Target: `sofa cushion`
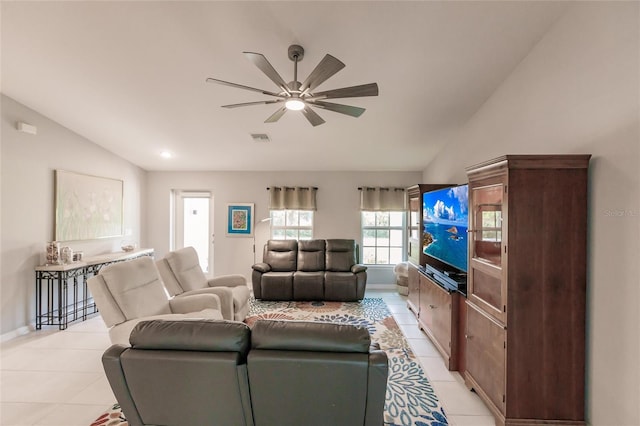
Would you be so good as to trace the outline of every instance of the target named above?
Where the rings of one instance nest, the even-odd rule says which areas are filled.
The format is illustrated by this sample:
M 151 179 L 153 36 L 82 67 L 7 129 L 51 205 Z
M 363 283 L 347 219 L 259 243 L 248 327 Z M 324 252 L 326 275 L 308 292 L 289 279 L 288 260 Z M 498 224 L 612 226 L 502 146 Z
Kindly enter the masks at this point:
M 336 301 L 348 301 L 357 300 L 357 276 L 349 272 L 329 272 L 331 271 L 325 273 L 325 300 Z
M 161 280 L 154 262 L 151 257 L 146 256 L 132 260 L 118 263 L 104 267 L 100 272 L 106 286 L 127 320 L 156 315 L 171 314 L 168 296 Z
M 130 342 L 132 347 L 138 349 L 173 350 L 207 351 L 216 352 L 240 352 L 245 358 L 249 349 L 250 343 L 250 328 L 245 324 L 240 322 L 219 320 L 154 320 L 150 321 L 142 321 L 137 324 L 130 335 Z
M 269 240 L 267 243 L 267 247 L 264 262 L 270 265 L 272 271 L 277 272 L 291 272 L 296 270 L 298 242 L 295 240 Z
M 252 348 L 264 350 L 280 350 L 355 353 L 369 353 L 371 342 L 369 331 L 366 327 L 349 324 L 323 323 L 302 321 L 280 320 L 257 320 L 252 329 Z
M 293 300 L 302 300 L 311 301 L 324 299 L 324 271 L 310 272 L 298 271 L 294 273 L 293 282 Z
M 325 240 L 304 240 L 298 242 L 297 271 L 310 272 L 324 271 L 325 267 Z
M 293 272 L 270 272 L 263 275 L 261 283 L 261 293 L 262 299 L 269 300 L 292 300 L 293 296 Z
M 353 265 L 356 264 L 356 245 L 354 240 L 350 239 L 328 239 L 326 242 L 326 271 L 343 272 L 350 272 Z

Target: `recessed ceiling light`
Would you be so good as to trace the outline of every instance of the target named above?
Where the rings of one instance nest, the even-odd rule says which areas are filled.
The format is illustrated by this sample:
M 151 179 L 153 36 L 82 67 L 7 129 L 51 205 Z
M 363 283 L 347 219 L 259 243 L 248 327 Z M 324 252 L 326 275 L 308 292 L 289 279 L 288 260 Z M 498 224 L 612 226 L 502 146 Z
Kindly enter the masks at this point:
M 172 158 L 172 156 L 171 152 L 167 151 L 162 151 L 160 154 L 160 156 L 166 159 Z

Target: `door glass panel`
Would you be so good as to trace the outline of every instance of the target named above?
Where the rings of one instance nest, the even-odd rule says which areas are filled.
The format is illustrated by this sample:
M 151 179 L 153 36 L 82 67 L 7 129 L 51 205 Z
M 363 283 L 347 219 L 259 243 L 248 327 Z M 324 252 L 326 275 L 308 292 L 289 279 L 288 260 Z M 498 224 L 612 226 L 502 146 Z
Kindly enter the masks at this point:
M 474 257 L 498 266 L 501 265 L 502 220 L 503 185 L 496 185 L 474 189 L 472 195 L 474 210 L 474 240 L 472 244 L 473 254 Z
M 183 197 L 183 247 L 193 246 L 198 254 L 200 266 L 206 274 L 209 270 L 209 198 L 196 197 L 198 198 Z

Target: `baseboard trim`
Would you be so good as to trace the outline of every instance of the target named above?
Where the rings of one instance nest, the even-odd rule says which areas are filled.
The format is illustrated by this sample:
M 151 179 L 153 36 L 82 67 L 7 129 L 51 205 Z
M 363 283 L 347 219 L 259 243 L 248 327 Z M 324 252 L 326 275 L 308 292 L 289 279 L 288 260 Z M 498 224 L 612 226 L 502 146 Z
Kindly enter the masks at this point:
M 376 290 L 394 290 L 396 289 L 395 284 L 377 284 L 367 283 L 366 286 L 367 289 Z
M 24 326 L 14 330 L 0 335 L 0 343 L 2 343 L 27 334 L 32 330 L 29 326 Z

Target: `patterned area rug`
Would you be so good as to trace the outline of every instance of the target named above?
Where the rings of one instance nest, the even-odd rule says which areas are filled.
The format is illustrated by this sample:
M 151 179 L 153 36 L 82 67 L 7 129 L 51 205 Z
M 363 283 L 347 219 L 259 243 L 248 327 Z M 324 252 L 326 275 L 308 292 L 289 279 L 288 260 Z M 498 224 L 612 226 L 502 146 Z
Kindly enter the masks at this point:
M 389 359 L 389 373 L 385 406 L 385 426 L 448 426 L 447 418 L 431 385 L 388 308 L 381 298 L 366 298 L 360 302 L 272 302 L 251 300 L 250 312 L 245 322 L 251 326 L 257 319 L 277 319 L 345 323 L 362 325 L 368 328 L 373 341 L 378 343 L 387 354 Z M 99 418 L 90 426 L 125 426 L 127 423 L 117 404 Z

